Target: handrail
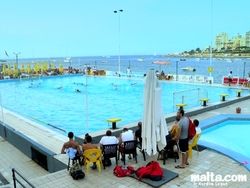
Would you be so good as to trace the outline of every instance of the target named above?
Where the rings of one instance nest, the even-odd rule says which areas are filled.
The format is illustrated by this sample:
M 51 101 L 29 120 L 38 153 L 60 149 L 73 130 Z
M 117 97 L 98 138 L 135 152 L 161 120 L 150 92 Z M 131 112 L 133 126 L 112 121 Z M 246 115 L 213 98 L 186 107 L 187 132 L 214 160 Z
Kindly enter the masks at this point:
M 25 188 L 26 186 L 22 184 L 22 182 L 18 179 L 17 178 L 15 175 L 15 173 L 19 175 L 25 182 L 33 188 L 35 188 L 35 186 L 33 185 L 26 179 L 18 172 L 13 168 L 12 169 L 12 173 L 14 184 L 14 188 L 16 188 L 16 181 L 23 187 Z
M 200 98 L 207 98 L 208 96 L 208 91 L 205 89 L 196 88 L 194 89 L 187 90 L 175 92 L 173 94 L 173 108 L 175 105 L 175 96 L 178 95 L 181 97 L 181 103 L 183 104 L 188 102 L 183 101 L 185 100 L 186 97 L 186 99 L 192 97 L 194 100 L 194 98 L 197 99 L 197 103 L 198 102 Z M 192 93 L 193 91 L 197 91 L 197 95 L 193 95 Z M 205 92 L 204 96 L 201 97 L 202 91 Z M 179 101 L 178 103 L 180 103 Z

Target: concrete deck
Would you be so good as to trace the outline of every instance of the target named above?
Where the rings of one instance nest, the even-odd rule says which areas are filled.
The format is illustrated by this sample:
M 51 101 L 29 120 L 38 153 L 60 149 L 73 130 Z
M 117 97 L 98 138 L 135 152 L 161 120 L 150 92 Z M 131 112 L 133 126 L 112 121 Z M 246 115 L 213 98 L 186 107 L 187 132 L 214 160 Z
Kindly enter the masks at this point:
M 96 170 L 91 169 L 89 174 L 87 174 L 83 180 L 74 181 L 69 175 L 67 170 L 61 170 L 57 172 L 51 173 L 45 170 L 36 163 L 10 144 L 0 136 L 1 145 L 0 143 L 0 174 L 10 183 L 2 186 L 0 181 L 0 187 L 13 187 L 12 173 L 11 169 L 14 168 L 19 172 L 36 187 L 46 188 L 65 187 L 69 188 L 82 187 L 112 187 L 116 188 L 137 187 L 151 187 L 130 177 L 118 178 L 113 175 L 113 170 L 115 166 L 114 160 L 112 158 L 112 166 L 108 167 L 100 173 Z M 248 176 L 248 182 L 227 182 L 227 184 L 221 187 L 242 187 L 240 188 L 250 187 L 250 172 L 243 166 L 230 158 L 212 150 L 208 149 L 201 151 L 198 156 L 195 150 L 193 153 L 193 158 L 189 160 L 190 165 L 183 169 L 175 169 L 174 166 L 180 163 L 179 159 L 176 164 L 173 159 L 168 159 L 165 166 L 161 161 L 159 161 L 162 167 L 175 172 L 179 173 L 179 177 L 165 184 L 160 187 L 169 187 L 173 188 L 178 187 L 184 188 L 193 187 L 200 187 L 193 184 L 190 177 L 191 174 L 206 174 L 206 172 L 212 172 L 215 174 L 225 175 L 229 174 L 233 175 L 242 174 Z M 4 122 L 37 142 L 46 148 L 57 154 L 54 156 L 67 165 L 68 160 L 67 156 L 59 153 L 63 144 L 68 138 L 55 132 L 45 128 L 40 125 L 23 118 L 15 115 L 4 109 Z M 220 108 L 215 108 L 207 112 L 194 115 L 190 118 L 195 118 L 201 121 L 219 114 L 235 114 L 236 107 L 241 107 L 241 114 L 250 114 L 250 99 L 243 101 L 239 102 Z M 142 153 L 138 152 L 138 163 L 136 164 L 134 160 L 126 160 L 128 165 L 132 165 L 136 169 L 141 166 L 145 165 L 152 160 L 152 156 L 146 156 L 147 161 L 143 161 Z M 100 131 L 93 136 L 97 136 L 104 133 L 106 131 Z M 173 125 L 172 121 L 167 123 L 169 128 Z M 131 127 L 136 126 L 136 123 L 129 125 Z M 119 165 L 123 165 L 123 162 L 119 161 Z M 201 106 L 199 109 L 207 108 Z M 201 187 L 212 187 L 204 185 Z

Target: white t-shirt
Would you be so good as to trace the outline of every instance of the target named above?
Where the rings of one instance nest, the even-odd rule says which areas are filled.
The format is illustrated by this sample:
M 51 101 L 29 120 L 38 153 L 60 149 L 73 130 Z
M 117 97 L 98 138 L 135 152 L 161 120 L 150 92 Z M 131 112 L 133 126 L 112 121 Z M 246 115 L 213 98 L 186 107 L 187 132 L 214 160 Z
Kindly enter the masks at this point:
M 200 134 L 201 133 L 201 129 L 198 127 L 196 127 L 196 134 Z M 193 138 L 189 141 L 189 145 L 191 145 L 193 143 L 193 139 L 195 138 Z
M 118 139 L 114 136 L 103 136 L 100 141 L 100 144 L 105 145 L 114 144 L 118 144 Z
M 122 138 L 122 142 L 134 140 L 134 135 L 132 131 L 125 131 L 127 132 L 123 132 L 122 135 L 121 140 Z

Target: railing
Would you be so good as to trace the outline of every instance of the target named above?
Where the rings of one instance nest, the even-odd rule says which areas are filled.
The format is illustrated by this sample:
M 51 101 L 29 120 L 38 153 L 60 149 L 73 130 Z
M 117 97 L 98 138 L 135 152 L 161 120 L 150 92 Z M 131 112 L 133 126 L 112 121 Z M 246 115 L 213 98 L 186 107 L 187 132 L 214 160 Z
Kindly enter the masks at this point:
M 187 90 L 183 91 L 175 92 L 173 94 L 173 107 L 175 107 L 175 104 L 185 104 L 183 103 L 190 105 L 192 102 L 192 104 L 196 103 L 197 104 L 201 98 L 208 98 L 208 91 L 205 89 L 196 88 L 196 89 Z
M 12 173 L 14 185 L 14 188 L 16 188 L 16 182 L 18 182 L 21 186 L 25 188 L 26 186 L 18 179 L 17 178 L 15 174 L 15 173 L 29 185 L 31 186 L 29 187 L 35 188 L 35 186 L 34 186 L 27 180 L 18 172 L 13 168 L 12 169 Z

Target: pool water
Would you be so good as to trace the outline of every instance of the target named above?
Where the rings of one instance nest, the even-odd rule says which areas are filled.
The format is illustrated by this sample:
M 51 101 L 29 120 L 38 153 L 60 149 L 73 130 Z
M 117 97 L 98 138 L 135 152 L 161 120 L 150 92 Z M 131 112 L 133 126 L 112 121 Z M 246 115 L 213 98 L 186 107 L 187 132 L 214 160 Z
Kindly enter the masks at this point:
M 229 120 L 224 122 L 210 128 L 204 130 L 200 139 L 202 141 L 204 141 L 216 144 L 229 149 L 248 157 L 250 156 L 250 152 L 249 141 L 246 140 L 249 140 L 250 126 L 250 121 L 244 120 Z
M 50 124 L 66 131 L 73 131 L 76 135 L 80 135 L 110 128 L 112 123 L 107 124 L 106 120 L 112 118 L 120 118 L 123 120 L 117 123 L 117 127 L 123 125 L 139 121 L 142 119 L 143 107 L 143 92 L 144 84 L 143 79 L 120 78 L 114 77 L 87 77 L 80 75 L 71 75 L 67 76 L 46 77 L 38 79 L 30 79 L 3 81 L 0 85 L 2 103 L 5 108 L 25 117 L 35 121 L 62 134 L 67 134 L 61 130 L 54 128 Z M 162 103 L 165 114 L 171 113 L 177 110 L 174 104 L 181 103 L 188 103 L 186 109 L 195 107 L 201 105 L 199 98 L 210 98 L 210 102 L 217 102 L 221 100 L 219 94 L 225 93 L 229 94 L 228 99 L 236 96 L 235 90 L 227 87 L 215 87 L 211 85 L 196 85 L 187 83 L 183 84 L 171 82 L 161 82 L 162 88 Z M 82 92 L 75 92 L 77 88 Z M 247 91 L 241 94 L 243 95 L 249 92 Z M 184 90 L 189 92 L 179 92 Z M 63 87 L 60 89 L 56 88 Z

